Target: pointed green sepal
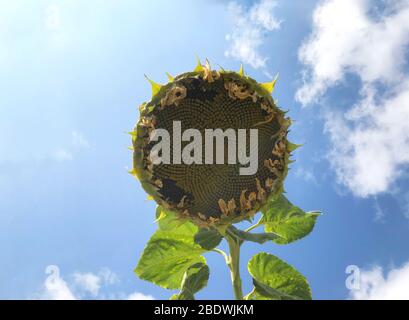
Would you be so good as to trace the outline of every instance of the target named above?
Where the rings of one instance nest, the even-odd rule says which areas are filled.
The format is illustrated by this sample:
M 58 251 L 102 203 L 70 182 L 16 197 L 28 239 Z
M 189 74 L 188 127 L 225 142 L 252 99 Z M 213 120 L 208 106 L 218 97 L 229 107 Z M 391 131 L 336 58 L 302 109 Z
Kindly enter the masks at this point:
M 271 95 L 273 91 L 276 83 L 278 79 L 278 73 L 275 78 L 271 82 L 263 83 L 260 85 L 265 89 L 266 89 Z
M 135 177 L 137 177 L 137 172 L 135 168 L 131 170 L 127 170 L 129 171 L 127 172 Z
M 283 123 L 284 123 L 284 125 L 288 127 L 293 123 L 292 119 L 288 117 L 288 118 L 285 119 Z
M 174 81 L 174 77 L 168 73 L 166 71 L 166 74 L 168 78 L 169 82 L 173 82 Z
M 152 91 L 152 97 L 154 97 L 160 90 L 162 86 L 163 85 L 161 85 L 157 83 L 156 83 L 150 79 L 145 75 L 145 77 L 151 85 Z
M 238 74 L 241 76 L 244 76 L 244 71 L 243 64 L 241 64 Z
M 202 72 L 204 69 L 203 65 L 202 65 L 200 60 L 197 56 L 197 64 L 194 70 L 194 72 Z
M 297 149 L 303 145 L 299 144 L 296 144 L 289 142 L 288 141 L 287 148 L 288 152 L 291 152 Z
M 217 64 L 218 68 L 219 67 L 222 72 L 226 72 L 226 71 L 221 65 Z
M 161 210 L 160 206 L 159 208 L 158 206 L 156 213 L 156 220 L 155 218 L 154 223 L 157 223 L 162 220 L 166 218 L 167 215 L 165 210 Z M 148 197 L 149 199 L 149 196 Z
M 131 135 L 132 142 L 135 142 L 137 138 L 137 133 L 136 131 L 132 131 L 130 132 L 125 132 L 130 135 Z
M 142 112 L 143 112 L 143 111 L 145 108 L 147 104 L 145 101 L 144 103 L 142 103 L 139 107 L 139 111 Z

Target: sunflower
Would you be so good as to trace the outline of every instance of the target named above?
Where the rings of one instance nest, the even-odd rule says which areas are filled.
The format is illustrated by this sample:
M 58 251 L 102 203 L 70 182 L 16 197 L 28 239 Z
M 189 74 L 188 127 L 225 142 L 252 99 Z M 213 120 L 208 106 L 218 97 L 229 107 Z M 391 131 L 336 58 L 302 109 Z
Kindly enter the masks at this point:
M 287 173 L 290 154 L 294 146 L 286 139 L 291 120 L 285 116 L 285 112 L 278 107 L 271 96 L 276 80 L 268 83 L 260 83 L 245 75 L 242 66 L 239 72 L 220 70 L 212 70 L 207 60 L 204 66 L 199 62 L 194 70 L 174 77 L 168 75 L 169 81 L 166 85 L 159 85 L 148 79 L 152 86 L 152 99 L 140 106 L 140 118 L 131 134 L 133 147 L 133 168 L 130 172 L 138 178 L 146 192 L 160 205 L 166 209 L 175 212 L 179 218 L 189 220 L 202 227 L 228 225 L 250 218 L 264 206 L 270 198 L 283 193 L 283 182 Z M 203 163 L 168 163 L 154 164 L 150 155 L 156 143 L 151 139 L 152 131 L 163 128 L 173 135 L 175 122 L 180 123 L 183 130 L 194 128 L 204 135 L 206 129 L 236 130 L 245 129 L 248 142 L 250 129 L 258 129 L 257 150 L 251 150 L 250 145 L 242 146 L 248 155 L 252 152 L 257 152 L 257 172 L 248 176 L 240 173 L 242 165 L 238 163 L 211 164 L 206 162 L 205 155 L 201 155 Z M 190 142 L 182 141 L 181 149 Z M 224 154 L 229 153 L 225 143 Z M 171 159 L 175 151 L 171 148 Z

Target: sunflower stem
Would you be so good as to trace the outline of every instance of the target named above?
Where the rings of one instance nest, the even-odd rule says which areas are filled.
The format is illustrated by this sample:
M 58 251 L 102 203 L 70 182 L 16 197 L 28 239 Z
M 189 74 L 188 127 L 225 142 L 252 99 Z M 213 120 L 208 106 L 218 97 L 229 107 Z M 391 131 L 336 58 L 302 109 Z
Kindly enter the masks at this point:
M 246 229 L 245 228 L 245 232 L 247 232 L 251 231 L 261 225 L 261 217 L 260 220 L 255 224 Z
M 227 264 L 230 270 L 232 283 L 234 292 L 235 300 L 243 300 L 242 283 L 240 273 L 240 264 L 239 266 L 240 258 L 240 251 L 241 241 L 238 239 L 226 233 L 225 237 L 228 243 L 229 247 L 229 258 Z

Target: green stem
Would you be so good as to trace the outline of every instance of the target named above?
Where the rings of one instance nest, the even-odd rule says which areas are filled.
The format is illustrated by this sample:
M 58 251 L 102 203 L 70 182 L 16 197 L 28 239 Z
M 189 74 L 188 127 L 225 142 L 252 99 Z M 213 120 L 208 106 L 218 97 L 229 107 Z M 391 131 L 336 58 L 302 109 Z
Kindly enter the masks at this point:
M 230 269 L 233 288 L 234 294 L 236 300 L 243 300 L 242 283 L 240 273 L 239 265 L 240 257 L 240 248 L 241 244 L 240 240 L 226 233 L 225 237 L 228 243 L 229 247 L 229 256 L 228 265 Z
M 248 232 L 256 228 L 261 225 L 261 217 L 260 220 L 255 224 L 246 229 L 245 228 L 245 232 Z

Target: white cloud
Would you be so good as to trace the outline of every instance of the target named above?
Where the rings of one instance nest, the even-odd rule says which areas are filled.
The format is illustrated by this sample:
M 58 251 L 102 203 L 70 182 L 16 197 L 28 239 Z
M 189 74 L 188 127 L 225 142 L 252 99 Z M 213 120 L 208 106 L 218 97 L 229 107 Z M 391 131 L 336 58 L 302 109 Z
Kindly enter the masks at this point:
M 108 285 L 114 284 L 119 282 L 119 279 L 117 275 L 109 269 L 107 268 L 102 268 L 98 274 L 99 276 L 105 284 L 110 284 Z
M 73 280 L 70 282 L 66 282 L 60 275 L 60 271 L 59 266 L 51 265 L 46 267 L 46 274 L 48 275 L 42 286 L 41 290 L 38 294 L 34 295 L 34 299 L 59 300 L 97 299 L 115 299 L 138 300 L 154 300 L 153 296 L 149 295 L 145 295 L 139 292 L 135 292 L 128 294 L 121 292 L 113 292 L 109 288 L 109 286 L 119 282 L 119 279 L 117 275 L 107 268 L 103 268 L 97 273 L 86 272 L 86 273 L 75 272 L 71 277 Z
M 399 268 L 391 269 L 385 276 L 382 268 L 380 266 L 376 266 L 370 269 L 360 272 L 360 286 L 359 290 L 350 290 L 349 298 L 357 300 L 409 300 L 409 262 Z
M 346 73 L 351 72 L 356 73 L 364 83 L 371 83 L 377 80 L 387 84 L 399 82 L 403 78 L 402 67 L 405 62 L 404 58 L 406 46 L 409 42 L 409 2 L 405 0 L 390 1 L 389 10 L 376 21 L 369 13 L 370 9 L 375 7 L 375 0 L 328 0 L 321 2 L 315 10 L 313 19 L 314 27 L 311 37 L 301 46 L 299 53 L 299 59 L 306 66 L 303 86 L 298 90 L 296 97 L 301 103 L 306 104 L 313 102 L 329 88 L 343 80 Z
M 296 92 L 296 98 L 304 105 L 315 102 L 331 87 L 342 83 L 349 72 L 358 76 L 363 84 L 360 90 L 360 100 L 345 113 L 341 113 L 334 110 L 325 110 L 326 131 L 330 136 L 333 146 L 328 158 L 334 168 L 339 182 L 347 187 L 357 196 L 366 197 L 388 191 L 409 162 L 409 78 L 405 71 L 405 56 L 409 42 L 409 1 L 399 0 L 388 2 L 388 9 L 379 12 L 376 19 L 369 12 L 375 8 L 375 0 L 327 0 L 320 3 L 314 13 L 313 33 L 300 49 L 299 54 L 300 61 L 305 65 L 303 86 Z
M 329 112 L 326 118 L 326 130 L 330 135 L 333 145 L 329 158 L 336 172 L 338 181 L 345 185 L 356 195 L 364 197 L 388 191 L 395 180 L 400 176 L 401 172 L 409 162 L 409 79 L 398 88 L 396 93 L 387 98 L 381 99 L 377 102 L 367 97 L 356 105 L 345 115 Z
M 88 291 L 93 297 L 97 296 L 101 287 L 101 281 L 100 277 L 92 273 L 75 273 L 74 276 L 74 280 L 75 284 L 86 291 Z
M 89 142 L 87 140 L 82 133 L 81 133 L 77 131 L 72 131 L 70 135 L 70 142 L 64 147 L 57 148 L 52 154 L 52 158 L 57 161 L 70 161 L 74 159 L 74 154 L 78 153 L 80 150 L 89 148 L 90 146 Z
M 84 273 L 75 272 L 73 276 L 74 280 L 73 284 L 80 290 L 90 293 L 92 296 L 97 297 L 100 292 L 101 287 L 114 284 L 119 282 L 118 276 L 107 268 L 103 268 L 96 274 L 90 272 Z
M 71 152 L 63 148 L 57 148 L 59 149 L 55 150 L 52 156 L 52 158 L 56 160 L 57 161 L 68 161 L 73 160 L 73 156 Z
M 46 268 L 46 273 L 49 275 L 45 281 L 43 287 L 43 291 L 40 295 L 40 299 L 55 300 L 76 300 L 75 296 L 69 288 L 67 284 L 60 276 L 58 266 L 51 265 Z
M 313 171 L 309 169 L 304 168 L 300 166 L 298 166 L 295 171 L 295 175 L 298 177 L 303 179 L 307 182 L 313 183 L 313 184 L 317 185 L 318 183 L 317 179 Z
M 149 295 L 145 295 L 138 292 L 137 292 L 130 294 L 127 298 L 127 300 L 154 300 L 153 296 Z
M 83 134 L 77 131 L 72 131 L 71 135 L 72 137 L 72 143 L 74 147 L 83 148 L 87 148 L 90 146 L 89 143 L 83 135 Z
M 231 33 L 226 35 L 226 39 L 230 44 L 228 50 L 226 50 L 225 55 L 249 64 L 254 68 L 264 68 L 266 63 L 267 58 L 260 53 L 260 48 L 267 33 L 280 28 L 281 22 L 274 15 L 274 9 L 277 5 L 276 0 L 261 0 L 250 7 L 246 8 L 236 2 L 229 2 L 228 9 L 234 23 L 233 30 Z
M 379 203 L 377 198 L 375 196 L 374 209 L 375 213 L 375 217 L 374 218 L 375 222 L 384 222 L 385 213 L 383 209 L 381 207 Z

